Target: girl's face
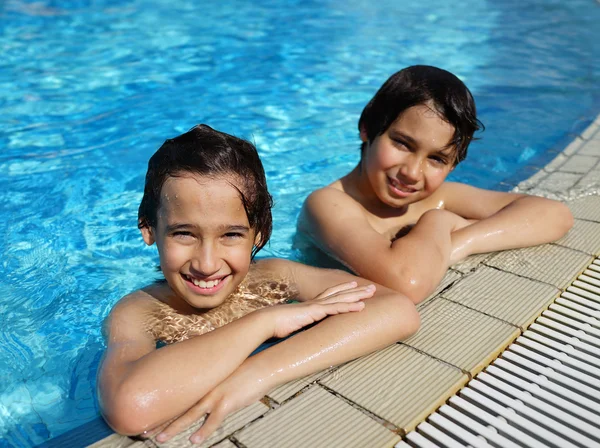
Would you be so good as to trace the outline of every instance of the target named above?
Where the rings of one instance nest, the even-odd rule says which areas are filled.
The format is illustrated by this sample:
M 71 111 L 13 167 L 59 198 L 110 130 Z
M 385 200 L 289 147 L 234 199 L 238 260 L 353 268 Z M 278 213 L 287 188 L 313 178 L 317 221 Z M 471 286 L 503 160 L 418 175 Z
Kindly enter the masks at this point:
M 454 134 L 454 127 L 443 119 L 431 108 L 424 104 L 411 107 L 403 112 L 382 135 L 378 136 L 369 144 L 365 131 L 361 131 L 361 139 L 367 143 L 362 163 L 372 189 L 379 200 L 390 207 L 399 208 L 421 200 L 431 195 L 443 182 L 454 166 L 455 149 L 448 146 Z
M 252 250 L 256 235 L 250 225 L 238 191 L 233 185 L 236 179 L 232 176 L 216 178 L 185 173 L 180 177 L 169 177 L 162 188 L 156 228 L 142 230 L 145 242 L 150 245 L 156 242 L 162 271 L 169 285 L 178 297 L 201 312 L 222 304 L 244 279 L 249 270 Z

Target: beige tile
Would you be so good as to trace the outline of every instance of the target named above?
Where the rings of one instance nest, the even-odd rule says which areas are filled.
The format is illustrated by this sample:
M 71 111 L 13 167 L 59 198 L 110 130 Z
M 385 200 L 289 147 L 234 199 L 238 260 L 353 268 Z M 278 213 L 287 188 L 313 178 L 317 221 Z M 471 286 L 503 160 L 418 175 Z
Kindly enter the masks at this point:
M 159 443 L 154 438 L 153 441 L 158 448 L 171 448 L 188 447 L 203 448 L 208 447 L 225 438 L 231 434 L 267 412 L 269 408 L 261 402 L 257 402 L 252 405 L 233 414 L 227 417 L 219 429 L 218 429 L 203 443 L 199 445 L 192 444 L 189 439 L 193 433 L 199 429 L 204 419 L 202 419 L 196 424 L 167 442 L 163 443 Z
M 519 275 L 551 284 L 561 289 L 565 288 L 585 267 L 592 260 L 591 256 L 557 245 L 549 244 L 528 248 L 504 251 L 485 261 L 487 265 Z
M 520 182 L 514 191 L 519 192 L 524 192 L 529 190 L 535 187 L 549 175 L 545 170 L 539 170 L 538 172 L 530 177 L 524 181 Z
M 450 285 L 462 277 L 462 274 L 456 271 L 449 269 L 444 276 L 440 283 L 436 288 L 434 292 L 427 298 L 418 304 L 417 307 L 419 309 L 425 305 L 428 301 L 432 299 L 436 296 L 442 291 Z
M 563 164 L 568 161 L 569 158 L 565 155 L 563 153 L 559 153 L 552 161 L 547 164 L 544 168 L 545 171 L 550 173 L 555 171 L 562 167 Z
M 484 313 L 511 323 L 525 330 L 558 295 L 561 291 L 554 286 L 525 278 L 504 271 L 482 266 L 477 271 L 460 281 L 449 290 L 443 294 L 443 297 Z
M 560 167 L 560 171 L 575 173 L 585 174 L 589 172 L 598 162 L 598 157 L 582 155 L 574 155 L 569 158 L 567 162 Z
M 600 222 L 600 195 L 591 195 L 571 201 L 567 203 L 572 213 L 575 218 L 598 222 Z
M 586 141 L 582 140 L 578 135 L 562 152 L 562 153 L 568 156 L 570 156 L 578 152 L 578 151 L 584 143 Z
M 596 157 L 600 156 L 600 140 L 595 139 L 586 142 L 578 151 L 578 155 L 596 156 Z
M 592 192 L 598 192 L 600 185 L 600 166 L 596 166 L 596 168 L 583 176 L 575 186 L 575 192 L 578 198 L 579 197 L 590 194 Z
M 334 390 L 341 395 L 401 429 L 405 435 L 442 404 L 468 381 L 468 376 L 458 369 L 421 353 L 405 345 L 395 344 L 381 351 L 356 360 L 325 376 L 319 382 Z
M 315 373 L 306 377 L 298 379 L 299 380 L 292 381 L 277 388 L 268 394 L 268 397 L 274 400 L 279 403 L 281 403 L 288 399 L 305 387 L 310 384 L 314 382 L 319 378 L 327 374 L 330 369 L 328 369 L 323 371 Z
M 591 123 L 587 129 L 581 133 L 581 137 L 585 140 L 589 140 L 594 138 L 600 128 L 596 123 Z
M 575 185 L 579 180 L 581 176 L 578 174 L 562 172 L 558 171 L 550 174 L 540 182 L 538 184 L 535 189 L 537 189 L 554 193 L 563 193 Z
M 421 330 L 404 343 L 434 357 L 449 363 L 474 375 L 482 369 L 501 351 L 520 334 L 518 328 L 493 317 L 484 314 L 443 298 L 436 298 L 421 309 Z
M 461 261 L 453 265 L 452 268 L 463 273 L 468 273 L 472 271 L 480 265 L 484 261 L 488 258 L 494 254 L 488 253 L 483 253 L 481 254 L 472 255 Z
M 115 433 L 111 435 L 88 446 L 88 448 L 128 448 L 132 446 L 136 442 L 128 437 L 120 435 Z
M 400 440 L 399 436 L 375 421 L 359 410 L 316 385 L 295 398 L 238 433 L 234 437 L 248 448 L 285 448 L 300 447 L 321 448 L 342 447 L 346 448 L 383 447 L 391 447 Z
M 566 236 L 557 241 L 556 244 L 578 250 L 592 255 L 596 255 L 600 253 L 600 223 L 576 219 L 573 227 Z
M 213 446 L 212 448 L 237 448 L 236 445 L 229 440 L 227 439 L 225 439 L 225 440 L 218 444 Z

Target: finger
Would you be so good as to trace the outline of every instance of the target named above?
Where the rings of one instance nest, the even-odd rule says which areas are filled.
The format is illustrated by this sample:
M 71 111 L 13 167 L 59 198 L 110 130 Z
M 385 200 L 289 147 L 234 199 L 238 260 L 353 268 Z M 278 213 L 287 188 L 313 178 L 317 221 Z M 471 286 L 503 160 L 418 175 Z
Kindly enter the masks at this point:
M 350 290 L 338 293 L 322 300 L 320 300 L 320 303 L 327 304 L 331 303 L 344 302 L 355 302 L 364 299 L 372 297 L 376 290 L 375 285 L 367 285 L 369 286 L 364 286 Z
M 183 414 L 170 423 L 161 433 L 156 436 L 156 440 L 162 443 L 163 442 L 167 441 L 182 431 L 188 428 L 208 413 L 207 406 L 203 404 L 198 404 L 191 408 Z
M 190 441 L 195 444 L 201 443 L 207 439 L 221 424 L 226 416 L 226 412 L 216 410 L 208 415 L 206 419 L 199 430 L 194 433 L 190 438 Z
M 341 283 L 343 284 L 336 285 L 327 289 L 317 296 L 314 300 L 320 300 L 325 298 L 333 294 L 350 289 L 355 288 L 357 285 L 356 281 L 350 281 L 352 282 Z
M 365 303 L 361 301 L 357 301 L 359 302 L 354 302 L 350 303 L 340 302 L 329 304 L 325 306 L 324 310 L 327 315 L 331 315 L 342 314 L 352 312 L 360 311 L 365 308 Z

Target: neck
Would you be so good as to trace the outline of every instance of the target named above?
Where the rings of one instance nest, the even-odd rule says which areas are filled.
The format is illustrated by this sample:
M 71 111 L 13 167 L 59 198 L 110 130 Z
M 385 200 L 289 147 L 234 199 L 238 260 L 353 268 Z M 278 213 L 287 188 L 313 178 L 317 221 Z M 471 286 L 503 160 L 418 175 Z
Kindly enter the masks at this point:
M 380 217 L 395 216 L 402 215 L 408 210 L 408 206 L 398 208 L 392 207 L 382 202 L 376 194 L 368 178 L 366 171 L 362 165 L 362 161 L 349 173 L 341 179 L 341 181 L 344 191 L 363 206 L 368 212 Z

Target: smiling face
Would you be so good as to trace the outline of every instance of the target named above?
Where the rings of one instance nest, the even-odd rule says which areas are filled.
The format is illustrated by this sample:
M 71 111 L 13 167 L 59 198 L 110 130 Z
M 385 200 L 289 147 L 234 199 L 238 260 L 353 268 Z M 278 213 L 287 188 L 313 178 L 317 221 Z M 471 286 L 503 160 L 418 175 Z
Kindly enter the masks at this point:
M 438 113 L 426 105 L 417 105 L 405 110 L 390 126 L 385 132 L 369 143 L 365 131 L 361 129 L 361 138 L 366 144 L 362 165 L 372 191 L 382 203 L 395 208 L 399 208 L 426 198 L 432 194 L 443 182 L 454 166 L 455 149 L 448 146 L 454 134 L 454 127 L 442 119 Z
M 255 240 L 255 231 L 250 228 L 249 221 L 238 191 L 233 185 L 235 180 L 234 176 L 217 178 L 185 173 L 178 177 L 169 177 L 162 187 L 156 227 L 141 229 L 145 242 L 150 245 L 156 242 L 159 254 L 161 269 L 169 285 L 178 298 L 200 311 L 210 309 L 222 304 L 244 279 L 249 270 L 252 250 Z

